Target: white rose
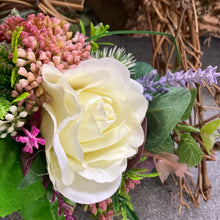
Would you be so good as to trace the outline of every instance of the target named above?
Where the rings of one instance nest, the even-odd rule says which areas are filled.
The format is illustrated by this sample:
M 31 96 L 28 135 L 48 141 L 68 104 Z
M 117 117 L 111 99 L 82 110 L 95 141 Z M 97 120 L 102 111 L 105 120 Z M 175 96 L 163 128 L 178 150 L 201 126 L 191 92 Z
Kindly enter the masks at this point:
M 55 68 L 45 64 L 42 69 L 43 81 L 43 87 L 47 94 L 54 99 L 50 104 L 43 104 L 41 132 L 46 141 L 46 156 L 49 175 L 55 189 L 72 201 L 83 204 L 89 204 L 101 201 L 113 195 L 119 187 L 121 182 L 122 172 L 125 171 L 127 164 L 127 158 L 134 156 L 144 140 L 144 134 L 141 125 L 147 111 L 148 103 L 142 94 L 142 87 L 135 81 L 131 79 L 128 69 L 115 59 L 109 58 L 91 59 L 83 62 L 76 68 L 68 71 L 62 74 Z

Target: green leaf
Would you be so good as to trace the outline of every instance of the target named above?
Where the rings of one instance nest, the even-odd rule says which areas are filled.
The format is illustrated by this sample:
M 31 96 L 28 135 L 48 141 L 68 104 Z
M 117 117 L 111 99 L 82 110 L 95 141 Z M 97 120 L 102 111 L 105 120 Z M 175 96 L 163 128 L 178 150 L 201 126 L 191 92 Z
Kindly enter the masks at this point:
M 4 47 L 1 47 L 0 52 L 0 96 L 4 96 L 5 97 L 9 100 L 11 99 L 11 74 L 14 67 L 14 65 L 12 61 L 8 58 L 8 51 L 6 51 Z
M 94 42 L 90 42 L 92 52 L 93 51 L 95 51 L 99 48 L 98 44 Z
M 118 191 L 110 198 L 112 199 L 113 207 L 114 212 L 117 213 L 119 212 L 120 208 L 119 200 L 118 195 Z
M 30 186 L 20 190 L 16 189 L 23 178 L 23 175 L 21 169 L 21 165 L 19 159 L 19 151 L 20 145 L 14 141 L 9 136 L 4 139 L 0 139 L 0 148 L 1 152 L 0 157 L 0 216 L 4 217 L 4 216 L 23 208 L 31 203 L 36 200 L 40 198 L 45 194 L 45 190 L 41 182 L 39 181 Z
M 144 75 L 148 75 L 153 69 L 154 71 L 154 68 L 148 64 L 143 62 L 137 62 L 135 66 L 131 68 L 131 71 L 135 73 L 130 76 L 135 80 L 140 78 Z M 158 74 L 156 78 L 155 76 L 155 80 L 158 80 L 159 79 L 159 75 Z
M 199 133 L 200 131 L 200 129 L 198 129 L 189 125 L 179 124 L 177 124 L 176 127 L 178 130 L 189 132 L 194 132 Z
M 23 93 L 11 102 L 11 104 L 15 103 L 16 102 L 21 101 L 26 98 L 29 94 L 28 92 L 25 92 Z
M 203 156 L 203 153 L 197 143 L 192 136 L 188 133 L 183 133 L 181 136 L 181 140 L 178 147 L 177 151 L 177 155 L 179 158 L 179 162 L 182 163 L 186 163 L 188 167 L 192 167 L 198 165 L 198 163 L 202 160 Z
M 179 121 L 184 113 L 189 104 L 191 99 L 191 95 L 189 91 L 184 89 L 180 87 L 176 88 L 171 86 L 169 93 L 161 94 L 157 96 L 150 102 L 149 107 L 147 112 L 148 124 L 147 134 L 145 147 L 148 151 L 156 153 L 153 149 L 159 146 L 166 141 L 171 132 Z M 169 151 L 171 145 L 164 145 L 167 147 L 162 151 Z
M 57 201 L 56 201 L 53 203 L 49 202 L 46 196 L 44 196 L 44 197 L 37 200 L 32 203 L 28 206 L 23 209 L 20 210 L 20 212 L 24 220 L 64 220 L 65 218 L 63 214 L 62 215 L 58 217 L 58 209 L 59 205 Z
M 6 100 L 5 97 L 0 97 L 0 118 L 1 120 L 5 118 L 4 117 L 7 113 L 8 112 L 11 105 L 9 101 Z
M 13 32 L 12 37 L 11 43 L 13 54 L 13 58 L 12 60 L 14 64 L 16 64 L 18 57 L 18 52 L 17 48 L 18 49 L 17 47 L 20 35 L 23 29 L 23 27 L 16 27 L 16 30 Z
M 18 75 L 18 70 L 19 68 L 18 67 L 14 67 L 12 71 L 11 80 L 11 87 L 13 88 L 14 85 L 17 79 Z
M 30 185 L 31 185 L 39 180 L 41 180 L 42 176 L 46 173 L 46 163 L 45 154 L 44 152 L 40 152 L 34 161 L 29 171 L 25 177 L 22 180 L 18 187 L 18 189 L 21 189 Z
M 129 208 L 130 207 L 125 204 L 124 207 L 125 210 L 128 218 L 130 219 L 128 220 L 139 220 L 137 216 L 134 211 Z
M 197 94 L 197 89 L 192 89 L 190 90 L 191 96 L 191 100 L 189 105 L 185 112 L 181 118 L 181 120 L 187 120 L 191 115 L 192 110 L 195 100 L 195 98 Z
M 93 23 L 91 21 L 90 26 L 90 35 L 91 37 L 95 35 L 95 29 Z
M 219 128 L 220 126 L 220 119 L 218 119 L 213 121 L 212 121 L 204 125 L 201 129 L 200 134 L 202 138 L 204 145 L 205 148 L 208 154 L 210 154 L 210 150 L 213 146 L 215 142 L 215 138 L 213 134 L 213 132 Z
M 80 19 L 80 25 L 82 34 L 85 36 L 86 36 L 85 26 L 84 25 L 82 21 Z
M 173 153 L 174 151 L 174 145 L 173 140 L 170 134 L 165 140 L 165 141 L 155 147 L 151 149 L 151 153 L 155 153 L 156 154 L 160 152 L 164 152 Z

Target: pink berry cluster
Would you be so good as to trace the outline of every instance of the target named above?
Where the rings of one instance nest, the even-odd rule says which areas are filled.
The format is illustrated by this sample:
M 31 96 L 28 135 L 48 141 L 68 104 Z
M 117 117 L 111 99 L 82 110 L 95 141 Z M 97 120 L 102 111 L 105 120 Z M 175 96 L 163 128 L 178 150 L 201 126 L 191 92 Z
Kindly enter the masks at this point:
M 26 109 L 30 110 L 35 104 L 37 100 L 39 106 L 45 101 L 51 101 L 44 92 L 41 86 L 42 79 L 41 72 L 41 68 L 44 63 L 58 68 L 61 72 L 65 72 L 66 70 L 74 68 L 83 61 L 91 58 L 90 53 L 91 45 L 86 41 L 86 37 L 78 32 L 75 35 L 71 40 L 72 32 L 69 31 L 70 24 L 57 18 L 46 16 L 41 13 L 36 15 L 32 14 L 25 20 L 19 17 L 11 17 L 6 20 L 4 24 L 0 25 L 0 42 L 5 40 L 8 44 L 11 42 L 13 30 L 16 30 L 16 26 L 23 27 L 23 29 L 20 35 L 22 43 L 18 47 L 18 57 L 16 65 L 19 67 L 18 74 L 22 77 L 16 85 L 14 91 L 12 91 L 12 97 L 16 97 L 24 92 L 28 92 L 30 95 L 25 99 Z M 21 101 L 19 105 L 24 104 Z M 12 54 L 9 55 L 12 59 Z
M 111 220 L 111 216 L 113 216 L 115 214 L 113 210 L 112 201 L 109 197 L 108 199 L 107 199 L 95 204 L 91 204 L 89 205 L 91 213 L 95 216 L 99 216 L 98 220 Z
M 136 180 L 128 179 L 126 182 L 125 189 L 127 194 L 128 192 L 129 194 L 130 189 L 134 189 L 136 185 L 140 184 L 140 180 Z

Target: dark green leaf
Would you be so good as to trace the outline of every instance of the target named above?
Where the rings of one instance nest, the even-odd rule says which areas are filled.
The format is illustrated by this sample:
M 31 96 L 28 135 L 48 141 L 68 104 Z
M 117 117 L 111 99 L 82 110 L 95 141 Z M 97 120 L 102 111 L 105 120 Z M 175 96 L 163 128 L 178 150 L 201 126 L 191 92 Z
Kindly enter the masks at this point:
M 37 157 L 34 161 L 29 171 L 25 177 L 22 180 L 18 187 L 18 189 L 21 189 L 30 185 L 36 182 L 37 181 L 41 180 L 42 176 L 45 175 L 47 169 L 46 168 L 46 163 L 44 155 L 45 157 L 44 151 L 43 153 L 39 153 Z
M 0 139 L 0 148 L 1 152 L 0 157 L 0 216 L 4 216 L 12 213 L 13 212 L 23 208 L 31 203 L 36 200 L 40 198 L 45 194 L 45 190 L 41 182 L 37 182 L 21 190 L 16 190 L 19 184 L 23 178 L 23 175 L 21 169 L 21 165 L 19 159 L 19 155 L 18 157 L 20 145 L 11 139 L 11 136 L 4 139 Z
M 148 124 L 146 143 L 145 145 L 147 150 L 151 151 L 152 153 L 153 149 L 161 145 L 167 139 L 171 132 L 179 121 L 184 113 L 190 102 L 191 96 L 190 92 L 180 87 L 176 88 L 171 86 L 169 93 L 164 94 L 160 94 L 157 96 L 150 102 L 149 107 L 147 112 Z M 167 145 L 167 149 L 163 149 L 167 152 L 171 148 Z
M 28 206 L 23 209 L 20 210 L 20 212 L 24 220 L 64 220 L 65 218 L 63 214 L 62 215 L 58 217 L 58 209 L 59 205 L 57 201 L 56 201 L 53 203 L 49 202 L 46 196 L 44 197 L 39 199 L 35 201 Z
M 203 154 L 197 143 L 192 136 L 188 133 L 185 133 L 181 135 L 181 140 L 178 147 L 177 152 L 177 154 L 179 158 L 179 162 L 182 163 L 186 163 L 188 167 L 192 167 L 198 165 L 198 163 L 202 160 L 203 156 Z
M 133 72 L 135 73 L 130 76 L 135 80 L 140 78 L 144 75 L 148 75 L 153 69 L 154 71 L 153 67 L 146 63 L 142 62 L 137 62 L 135 66 L 131 68 L 132 72 Z M 158 74 L 156 78 L 155 76 L 155 80 L 158 80 L 159 79 L 159 75 Z
M 190 89 L 191 96 L 191 100 L 189 105 L 185 112 L 181 118 L 181 120 L 187 120 L 190 116 L 192 111 L 193 105 L 195 101 L 195 98 L 197 94 L 197 89 L 192 89 L 191 91 Z
M 0 96 L 3 96 L 7 98 L 7 100 L 10 100 L 11 98 L 11 74 L 14 67 L 14 65 L 12 61 L 8 58 L 8 53 L 3 46 L 2 48 L 1 46 L 0 53 Z
M 138 220 L 138 218 L 134 211 L 132 210 L 125 204 L 124 206 L 127 216 L 129 219 L 130 220 Z
M 155 153 L 156 154 L 161 152 L 165 152 L 172 153 L 174 152 L 174 145 L 171 135 L 168 135 L 168 136 L 163 143 L 162 143 L 158 145 L 154 148 L 151 149 L 151 153 Z M 147 149 L 147 146 L 146 147 Z
M 113 208 L 114 212 L 117 213 L 119 212 L 120 207 L 118 195 L 118 191 L 110 198 L 112 198 Z

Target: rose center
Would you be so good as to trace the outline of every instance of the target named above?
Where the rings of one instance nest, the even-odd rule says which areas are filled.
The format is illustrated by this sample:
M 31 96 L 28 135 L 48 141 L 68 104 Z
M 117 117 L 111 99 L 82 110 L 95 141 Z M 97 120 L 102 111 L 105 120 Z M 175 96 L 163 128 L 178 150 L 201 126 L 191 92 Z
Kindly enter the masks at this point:
M 111 99 L 106 97 L 102 97 L 96 94 L 88 94 L 83 93 L 85 94 L 79 94 L 81 95 L 80 99 L 85 109 L 85 115 L 82 121 L 81 122 L 79 132 L 79 138 L 81 143 L 89 141 L 94 140 L 103 136 L 104 132 L 106 132 L 110 126 L 114 123 L 116 119 L 116 115 L 114 109 L 111 105 L 112 101 Z M 88 97 L 90 97 L 90 102 L 88 102 Z

